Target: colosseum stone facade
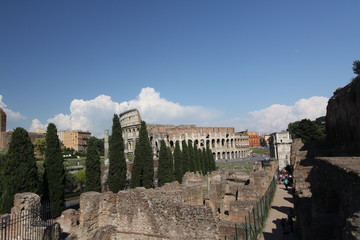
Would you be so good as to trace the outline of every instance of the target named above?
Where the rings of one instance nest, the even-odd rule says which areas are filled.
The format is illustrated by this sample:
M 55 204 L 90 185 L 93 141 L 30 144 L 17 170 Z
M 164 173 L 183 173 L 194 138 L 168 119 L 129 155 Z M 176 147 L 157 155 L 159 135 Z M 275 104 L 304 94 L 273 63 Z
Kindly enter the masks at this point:
M 234 128 L 230 127 L 198 127 L 194 125 L 181 125 L 177 126 L 171 125 L 167 125 L 147 124 L 147 128 L 151 144 L 153 149 L 154 157 L 156 158 L 160 149 L 160 141 L 165 140 L 166 145 L 174 149 L 176 141 L 180 141 L 180 147 L 182 148 L 181 143 L 184 139 L 187 143 L 189 139 L 190 141 L 199 148 L 209 147 L 213 153 L 215 159 L 220 160 L 242 158 L 250 155 L 249 136 L 244 133 L 236 133 Z M 125 146 L 125 152 L 129 159 L 132 159 L 129 156 L 133 155 L 135 150 L 136 140 L 138 138 L 141 122 L 141 117 L 139 111 L 135 109 L 120 114 L 120 123 L 123 131 L 123 135 Z

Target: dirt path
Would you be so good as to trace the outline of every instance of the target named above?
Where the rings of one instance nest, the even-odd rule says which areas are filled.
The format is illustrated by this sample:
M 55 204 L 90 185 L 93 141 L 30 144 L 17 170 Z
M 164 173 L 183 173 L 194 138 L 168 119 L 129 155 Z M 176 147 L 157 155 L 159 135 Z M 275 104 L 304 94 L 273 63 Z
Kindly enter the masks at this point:
M 293 190 L 290 187 L 287 191 L 283 185 L 277 185 L 276 191 L 269 215 L 265 223 L 264 229 L 262 234 L 260 234 L 259 240 L 283 240 L 282 228 L 280 222 L 282 218 L 287 218 L 287 213 L 289 208 L 293 208 L 293 196 L 289 193 Z M 294 234 L 290 234 L 288 240 L 296 240 Z

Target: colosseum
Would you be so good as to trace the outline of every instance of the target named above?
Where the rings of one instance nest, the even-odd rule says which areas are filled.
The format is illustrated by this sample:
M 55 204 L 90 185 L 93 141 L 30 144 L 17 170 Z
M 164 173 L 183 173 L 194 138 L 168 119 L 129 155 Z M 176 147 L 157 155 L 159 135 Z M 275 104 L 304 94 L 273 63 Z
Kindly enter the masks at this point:
M 198 127 L 194 125 L 181 125 L 177 126 L 171 125 L 167 125 L 147 124 L 147 128 L 154 155 L 154 158 L 157 158 L 160 148 L 160 141 L 164 140 L 168 147 L 174 148 L 176 141 L 180 141 L 180 148 L 182 148 L 181 143 L 184 139 L 187 143 L 189 139 L 190 141 L 199 148 L 209 147 L 211 150 L 215 159 L 217 160 L 236 159 L 245 157 L 250 155 L 249 136 L 243 132 L 235 132 L 235 129 L 231 127 Z M 131 161 L 135 149 L 136 141 L 138 137 L 141 123 L 141 117 L 139 111 L 134 109 L 121 113 L 120 116 L 120 123 L 123 131 L 123 135 L 127 159 Z

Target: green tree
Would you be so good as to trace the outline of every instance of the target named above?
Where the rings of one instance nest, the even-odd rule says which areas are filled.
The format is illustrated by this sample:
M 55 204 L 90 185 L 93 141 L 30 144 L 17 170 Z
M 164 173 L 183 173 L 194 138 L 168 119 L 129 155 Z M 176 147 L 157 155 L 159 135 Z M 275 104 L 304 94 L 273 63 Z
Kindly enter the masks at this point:
M 86 156 L 85 167 L 85 191 L 94 191 L 101 192 L 101 176 L 100 159 L 97 146 L 96 145 L 96 139 L 92 137 L 88 139 L 87 144 Z
M 355 60 L 353 63 L 353 70 L 354 74 L 355 74 L 359 75 L 360 73 L 360 60 Z
M 44 165 L 45 172 L 44 173 L 44 193 L 43 198 L 49 201 L 53 209 L 54 217 L 60 216 L 64 206 L 65 177 L 65 172 L 63 162 L 64 162 L 61 149 L 60 142 L 58 138 L 57 131 L 55 124 L 51 123 L 47 126 L 46 141 L 46 145 Z
M 212 172 L 210 171 L 215 171 L 216 169 L 216 165 L 215 160 L 213 156 L 213 154 L 211 150 L 211 149 L 208 148 L 207 151 L 209 166 L 209 171 Z
M 164 140 L 161 140 L 160 143 L 160 147 L 158 165 L 158 186 L 162 186 L 165 184 L 166 174 L 166 167 L 168 155 L 167 150 L 167 148 Z
M 307 143 L 315 141 L 321 141 L 325 139 L 325 126 L 322 124 L 317 124 L 317 122 L 316 121 L 312 121 L 308 119 L 302 119 L 301 121 L 297 121 L 289 124 L 288 126 L 288 130 L 292 137 L 293 138 L 301 138 L 303 143 Z
M 115 193 L 119 192 L 125 188 L 127 168 L 126 161 L 124 153 L 124 143 L 122 135 L 122 131 L 120 123 L 119 118 L 115 113 L 113 119 L 112 131 L 112 135 L 109 141 L 109 166 L 108 185 L 110 190 Z
M 78 182 L 80 186 L 81 190 L 81 192 L 84 187 L 85 182 L 86 178 L 85 175 L 85 171 L 86 170 L 82 169 L 76 172 L 76 179 Z
M 30 138 L 26 130 L 18 127 L 14 131 L 12 135 L 10 144 L 8 152 L 6 156 L 5 162 L 3 158 L 3 193 L 0 200 L 0 213 L 5 213 L 9 212 L 12 206 L 13 202 L 13 198 L 16 193 L 29 192 L 37 192 L 38 188 L 38 183 L 37 168 L 35 159 L 34 154 L 34 148 Z
M 203 164 L 204 168 L 202 169 L 204 169 L 203 174 L 206 175 L 209 171 L 209 161 L 207 153 L 207 150 L 204 148 L 203 147 L 202 154 Z
M 3 176 L 4 172 L 3 171 L 5 164 L 5 154 L 0 153 L 0 199 L 1 201 L 1 197 L 3 190 L 4 181 L 5 181 Z
M 204 162 L 202 150 L 199 147 L 198 152 L 198 157 L 199 167 L 200 165 L 199 169 L 199 173 L 203 174 L 204 176 L 205 174 Z
M 175 181 L 174 172 L 174 159 L 173 154 L 170 148 L 171 147 L 167 147 L 168 157 L 168 170 L 169 168 L 168 177 L 168 182 L 172 182 Z
M 101 139 L 94 137 L 93 137 L 95 140 L 95 144 L 98 150 L 99 156 L 104 156 L 104 140 L 103 138 Z
M 164 140 L 161 140 L 160 145 L 159 159 L 158 172 L 158 186 L 162 186 L 166 183 L 174 181 L 173 180 L 173 170 L 172 155 L 171 151 L 166 145 Z
M 188 144 L 189 160 L 189 164 L 190 162 L 189 167 L 190 167 L 189 170 L 191 172 L 196 172 L 196 166 L 195 153 L 192 142 L 191 140 L 188 140 Z
M 78 182 L 76 178 L 75 174 L 71 173 L 70 170 L 66 169 L 65 170 L 65 192 L 72 192 L 74 190 L 78 187 Z
M 139 139 L 136 145 L 135 150 L 135 154 L 132 171 L 131 186 L 133 188 L 141 186 L 147 188 L 154 188 L 154 172 L 153 159 L 152 150 L 149 139 L 145 121 L 142 121 L 140 130 L 139 135 Z
M 46 139 L 44 138 L 37 138 L 34 142 L 33 144 L 35 149 L 35 153 L 38 157 L 43 158 L 45 153 L 46 143 Z
M 182 158 L 183 164 L 182 163 L 183 172 L 183 176 L 186 172 L 190 171 L 190 159 L 189 150 L 187 144 L 185 140 L 183 140 L 182 143 Z
M 199 172 L 199 173 L 201 172 L 201 168 L 199 156 L 197 144 L 194 144 L 193 151 L 194 160 L 195 168 L 195 172 Z
M 176 180 L 180 183 L 182 182 L 183 172 L 184 174 L 183 167 L 183 158 L 182 153 L 180 147 L 179 141 L 176 141 L 174 153 L 174 176 L 175 180 Z

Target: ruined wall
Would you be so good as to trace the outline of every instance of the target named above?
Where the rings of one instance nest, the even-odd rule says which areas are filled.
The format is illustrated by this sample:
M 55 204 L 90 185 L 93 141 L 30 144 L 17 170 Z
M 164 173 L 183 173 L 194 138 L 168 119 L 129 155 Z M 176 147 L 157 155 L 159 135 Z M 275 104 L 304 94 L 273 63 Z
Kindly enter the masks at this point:
M 183 178 L 183 185 L 176 182 L 154 189 L 146 189 L 140 188 L 121 191 L 116 194 L 111 192 L 103 193 L 89 192 L 81 195 L 79 211 L 67 210 L 57 220 L 61 225 L 65 232 L 71 233 L 73 238 L 78 240 L 93 239 L 197 239 L 222 239 L 234 231 L 235 223 L 243 222 L 245 217 L 269 186 L 278 165 L 274 164 L 265 168 L 260 168 L 256 171 L 216 171 L 207 176 L 191 173 L 186 173 Z
M 306 240 L 339 239 L 359 239 L 360 233 L 360 222 L 359 218 L 360 214 L 360 158 L 354 157 L 317 157 L 315 158 L 309 157 L 317 154 L 301 150 L 303 146 L 298 140 L 294 142 L 292 152 L 292 162 L 295 166 L 294 177 L 295 194 L 294 195 L 294 204 L 296 216 L 296 227 L 299 235 L 299 239 Z
M 359 126 L 360 118 L 360 76 L 357 76 L 351 83 L 346 86 L 335 91 L 333 95 L 328 102 L 326 120 L 327 135 L 329 140 L 335 148 L 334 154 L 349 155 L 360 155 L 360 124 Z

